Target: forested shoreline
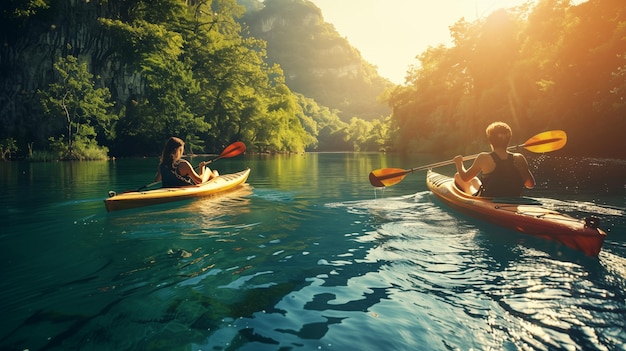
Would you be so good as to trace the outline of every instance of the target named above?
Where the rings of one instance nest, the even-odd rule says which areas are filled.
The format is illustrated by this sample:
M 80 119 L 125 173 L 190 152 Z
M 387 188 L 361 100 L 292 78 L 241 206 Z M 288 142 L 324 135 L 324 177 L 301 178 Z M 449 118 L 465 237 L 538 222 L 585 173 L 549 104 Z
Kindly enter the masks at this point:
M 243 34 L 245 26 L 239 22 L 246 10 L 233 0 L 199 1 L 166 0 L 155 3 L 151 1 L 118 1 L 92 2 L 57 0 L 33 0 L 26 2 L 15 1 L 4 3 L 2 28 L 6 34 L 1 63 L 4 78 L 0 93 L 2 100 L 2 129 L 0 137 L 5 158 L 23 155 L 36 159 L 57 158 L 84 159 L 100 158 L 104 155 L 121 156 L 157 155 L 168 136 L 175 135 L 184 138 L 189 152 L 215 152 L 237 139 L 245 142 L 252 152 L 301 152 L 307 150 L 355 150 L 354 138 L 349 135 L 351 129 L 357 132 L 361 121 L 343 122 L 334 111 L 301 94 L 292 92 L 285 82 L 285 75 L 278 64 L 267 64 L 266 42 Z
M 513 9 L 499 10 L 476 22 L 459 21 L 449 28 L 455 45 L 434 47 L 420 54 L 414 67 L 407 67 L 406 83 L 392 87 L 324 20 L 321 11 L 307 0 L 240 1 L 230 0 L 198 1 L 133 1 L 9 0 L 0 5 L 0 29 L 4 35 L 0 55 L 0 153 L 3 159 L 83 159 L 156 155 L 169 135 L 184 137 L 190 153 L 214 152 L 239 139 L 253 152 L 352 151 L 380 151 L 419 152 L 450 156 L 457 153 L 473 153 L 485 149 L 484 126 L 495 120 L 504 120 L 514 128 L 514 142 L 520 142 L 541 131 L 561 128 L 569 134 L 568 146 L 561 151 L 564 155 L 626 158 L 622 131 L 626 129 L 626 3 L 619 0 L 591 0 L 575 5 L 563 0 L 544 0 Z M 383 115 L 375 104 L 389 105 L 391 113 Z M 325 60 L 329 53 L 341 53 Z
M 420 63 L 409 71 L 406 85 L 396 87 L 387 97 L 393 109 L 393 120 L 399 131 L 395 139 L 399 150 L 431 152 L 438 149 L 449 155 L 458 152 L 471 153 L 485 148 L 484 127 L 493 121 L 502 120 L 510 124 L 514 131 L 514 142 L 518 144 L 540 131 L 558 129 L 567 131 L 568 145 L 558 153 L 565 155 L 601 157 L 626 159 L 626 145 L 623 134 L 626 126 L 626 2 L 618 0 L 591 0 L 574 5 L 565 0 L 539 0 L 535 5 L 531 4 L 517 8 L 495 11 L 483 20 L 472 23 L 461 20 L 449 28 L 455 44 L 451 47 L 432 47 L 419 56 Z

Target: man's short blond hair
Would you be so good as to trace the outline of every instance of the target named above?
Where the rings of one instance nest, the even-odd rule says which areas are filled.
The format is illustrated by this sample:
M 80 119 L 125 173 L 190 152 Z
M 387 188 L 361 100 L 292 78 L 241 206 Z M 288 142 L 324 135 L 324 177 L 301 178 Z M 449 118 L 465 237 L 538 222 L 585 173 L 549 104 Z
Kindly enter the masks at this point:
M 510 141 L 512 134 L 511 127 L 510 129 L 509 125 L 503 122 L 494 122 L 489 125 L 486 129 L 486 134 L 491 145 L 495 147 L 502 147 L 506 148 Z

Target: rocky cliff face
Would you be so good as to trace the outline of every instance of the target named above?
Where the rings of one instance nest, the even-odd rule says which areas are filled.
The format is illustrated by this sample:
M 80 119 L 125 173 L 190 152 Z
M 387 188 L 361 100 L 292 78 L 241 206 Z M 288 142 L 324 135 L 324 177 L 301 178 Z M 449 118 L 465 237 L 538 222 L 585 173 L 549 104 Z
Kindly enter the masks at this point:
M 111 91 L 114 100 L 121 104 L 133 94 L 141 92 L 142 86 L 140 77 L 128 70 L 111 49 L 111 38 L 97 20 L 111 9 L 88 1 L 55 2 L 56 7 L 41 10 L 27 18 L 6 18 L 2 26 L 5 31 L 4 41 L 0 49 L 0 139 L 6 134 L 12 134 L 15 129 L 30 125 L 36 125 L 42 117 L 37 91 L 46 88 L 54 79 L 54 64 L 58 58 L 72 55 L 88 63 L 94 75 L 96 87 L 108 86 Z M 36 139 L 36 136 L 24 136 L 28 139 Z
M 366 119 L 370 119 L 388 115 L 390 111 L 388 107 L 377 102 L 377 96 L 392 84 L 378 75 L 375 68 L 364 60 L 356 49 L 352 47 L 345 38 L 340 37 L 332 25 L 324 22 L 321 10 L 308 1 L 294 0 L 275 0 L 264 2 L 267 6 L 259 11 L 249 13 L 244 20 L 249 25 L 251 36 L 267 40 L 267 52 L 269 61 L 280 65 L 284 71 L 287 83 L 292 90 L 313 98 L 321 104 L 340 111 L 340 116 L 346 121 L 355 116 Z
M 21 140 L 46 140 L 51 131 L 32 127 L 43 124 L 44 117 L 39 100 L 38 91 L 46 88 L 55 79 L 54 64 L 60 57 L 72 55 L 88 63 L 97 87 L 108 87 L 115 102 L 119 109 L 145 90 L 141 75 L 134 72 L 116 50 L 113 35 L 100 23 L 99 18 L 118 18 L 128 20 L 131 5 L 127 2 L 111 1 L 103 2 L 68 0 L 64 1 L 50 1 L 52 7 L 39 9 L 27 15 L 15 16 L 10 12 L 13 2 L 3 2 L 0 9 L 0 139 L 16 135 Z M 368 119 L 390 114 L 389 108 L 378 103 L 376 98 L 390 83 L 379 77 L 373 67 L 362 59 L 357 50 L 350 46 L 346 39 L 339 36 L 332 25 L 325 23 L 320 10 L 308 1 L 296 0 L 273 0 L 264 2 L 267 6 L 251 13 L 242 20 L 248 24 L 252 36 L 266 40 L 269 62 L 281 64 L 290 90 L 301 93 L 334 110 L 339 110 L 342 118 L 347 121 L 353 116 Z
M 296 25 L 307 27 L 318 26 L 323 22 L 321 16 L 315 13 L 307 13 L 304 17 L 300 19 L 288 18 L 278 15 L 274 15 L 270 17 L 261 19 L 260 28 L 259 28 L 262 33 L 266 33 L 271 32 L 275 30 L 281 30 L 289 27 L 294 21 Z

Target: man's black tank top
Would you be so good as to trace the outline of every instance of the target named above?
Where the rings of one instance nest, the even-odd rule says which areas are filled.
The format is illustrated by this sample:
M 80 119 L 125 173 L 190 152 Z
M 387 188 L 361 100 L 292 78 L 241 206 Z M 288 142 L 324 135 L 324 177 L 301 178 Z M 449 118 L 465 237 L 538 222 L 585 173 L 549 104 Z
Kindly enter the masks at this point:
M 518 170 L 513 163 L 514 159 L 512 153 L 507 153 L 507 158 L 503 160 L 499 158 L 495 152 L 490 154 L 496 165 L 494 171 L 487 174 L 483 174 L 481 178 L 482 184 L 482 189 L 479 196 L 492 197 L 516 197 L 522 195 L 523 187 L 523 180 Z

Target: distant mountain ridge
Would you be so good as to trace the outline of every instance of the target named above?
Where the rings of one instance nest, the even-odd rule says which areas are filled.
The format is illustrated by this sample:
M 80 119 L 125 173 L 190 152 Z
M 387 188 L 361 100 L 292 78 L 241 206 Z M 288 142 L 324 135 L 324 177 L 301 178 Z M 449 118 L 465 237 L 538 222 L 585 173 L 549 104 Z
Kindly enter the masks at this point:
M 353 117 L 370 120 L 388 116 L 392 109 L 378 100 L 378 96 L 394 84 L 380 76 L 374 66 L 364 60 L 358 50 L 350 45 L 347 39 L 340 36 L 333 25 L 325 22 L 321 10 L 311 2 L 304 0 L 267 0 L 262 3 L 255 0 L 240 1 L 248 10 L 242 21 L 249 26 L 250 35 L 267 41 L 267 53 L 270 64 L 278 63 L 284 71 L 286 82 L 292 91 L 300 93 L 315 100 L 320 104 L 337 111 L 340 118 L 347 122 Z

